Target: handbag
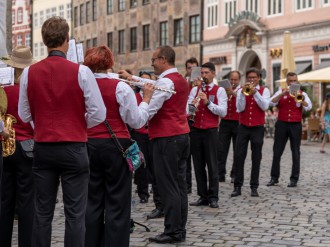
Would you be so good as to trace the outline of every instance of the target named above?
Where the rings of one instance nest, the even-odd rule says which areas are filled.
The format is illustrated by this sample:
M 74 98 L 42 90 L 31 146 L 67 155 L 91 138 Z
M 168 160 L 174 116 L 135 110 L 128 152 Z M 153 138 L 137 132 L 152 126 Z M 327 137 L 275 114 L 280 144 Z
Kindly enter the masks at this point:
M 145 164 L 145 160 L 144 156 L 135 140 L 131 139 L 132 144 L 125 150 L 124 149 L 107 121 L 106 119 L 104 122 L 111 136 L 115 143 L 115 144 L 126 160 L 128 165 L 128 167 L 131 172 L 135 171 L 143 164 Z
M 29 159 L 33 159 L 34 155 L 33 153 L 34 145 L 34 140 L 32 139 L 28 139 L 30 140 L 19 141 L 20 145 L 22 149 L 22 153 L 25 158 Z

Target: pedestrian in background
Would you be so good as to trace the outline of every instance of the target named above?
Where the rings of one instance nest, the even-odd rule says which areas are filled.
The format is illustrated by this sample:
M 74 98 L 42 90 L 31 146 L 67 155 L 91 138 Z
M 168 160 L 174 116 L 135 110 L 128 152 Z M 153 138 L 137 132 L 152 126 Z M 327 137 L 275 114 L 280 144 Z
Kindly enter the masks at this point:
M 324 153 L 326 152 L 324 149 L 326 144 L 329 139 L 330 141 L 330 93 L 327 93 L 326 98 L 322 105 L 321 115 L 320 120 L 321 118 L 321 129 L 323 130 L 324 134 L 321 146 L 320 153 Z

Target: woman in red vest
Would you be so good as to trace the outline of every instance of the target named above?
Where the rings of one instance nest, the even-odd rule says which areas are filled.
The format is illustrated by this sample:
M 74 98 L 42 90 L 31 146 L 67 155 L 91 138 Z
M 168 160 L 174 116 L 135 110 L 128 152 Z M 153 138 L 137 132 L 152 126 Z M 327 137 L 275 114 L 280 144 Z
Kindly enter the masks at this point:
M 4 60 L 5 63 L 15 69 L 14 76 L 14 85 L 4 87 L 7 97 L 8 105 L 6 114 L 9 114 L 15 117 L 17 122 L 14 125 L 16 143 L 16 149 L 14 154 L 3 159 L 3 171 L 1 189 L 1 200 L 0 241 L 2 247 L 11 246 L 15 207 L 18 215 L 18 240 L 19 246 L 32 246 L 31 237 L 34 212 L 34 207 L 33 198 L 34 192 L 33 183 L 32 168 L 33 160 L 25 155 L 21 145 L 22 141 L 33 139 L 33 130 L 30 123 L 24 123 L 18 115 L 19 82 L 23 69 L 33 63 L 32 54 L 29 47 L 25 46 L 18 46 L 13 49 L 12 54 L 8 60 Z
M 85 246 L 89 247 L 101 246 L 104 242 L 104 246 L 129 247 L 131 202 L 132 174 L 129 170 L 125 159 L 122 154 L 118 149 L 105 124 L 102 123 L 88 130 L 88 147 L 90 163 L 90 177 L 86 215 L 86 231 Z M 143 127 L 149 118 L 148 107 L 154 88 L 150 83 L 144 86 L 144 96 L 139 106 L 134 93 L 130 86 L 123 82 L 117 79 L 112 79 L 106 71 L 114 65 L 113 56 L 109 48 L 105 46 L 101 46 L 87 50 L 84 64 L 92 70 L 97 81 L 104 102 L 107 109 L 106 120 L 125 150 L 131 145 L 130 135 L 126 125 L 137 129 Z

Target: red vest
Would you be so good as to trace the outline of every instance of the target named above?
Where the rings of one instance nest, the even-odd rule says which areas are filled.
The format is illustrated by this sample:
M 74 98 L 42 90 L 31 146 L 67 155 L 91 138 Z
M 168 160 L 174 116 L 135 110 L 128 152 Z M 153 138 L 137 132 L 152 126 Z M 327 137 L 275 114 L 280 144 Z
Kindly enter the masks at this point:
M 236 105 L 236 97 L 234 96 L 228 96 L 227 109 L 227 115 L 221 119 L 236 121 L 240 120 L 239 119 L 239 113 L 237 112 Z
M 291 94 L 287 93 L 279 100 L 278 105 L 279 112 L 278 113 L 278 120 L 286 122 L 301 122 L 302 117 L 302 113 L 303 109 L 302 105 L 299 107 L 297 107 L 297 103 L 296 103 L 294 98 L 289 95 Z
M 200 129 L 204 129 L 217 128 L 219 125 L 219 116 L 212 113 L 208 108 L 201 100 L 198 107 L 198 110 L 194 119 L 195 121 L 193 125 L 193 127 Z M 208 101 L 209 99 L 213 97 L 213 101 L 211 101 L 215 104 L 218 104 L 217 93 L 219 86 L 215 85 L 214 85 L 212 89 L 208 91 L 207 90 L 203 93 L 206 93 Z M 196 96 L 195 96 L 196 98 L 200 90 L 201 86 L 198 86 Z
M 102 78 L 102 79 L 98 78 L 97 81 L 104 103 L 107 109 L 106 119 L 108 122 L 111 128 L 118 138 L 130 138 L 130 136 L 126 125 L 123 121 L 120 115 L 119 110 L 119 105 L 116 98 L 116 87 L 120 81 L 115 79 Z M 110 138 L 110 134 L 104 123 L 100 123 L 100 124 L 92 128 L 88 129 L 88 138 Z
M 35 126 L 34 133 L 34 138 L 36 142 L 87 142 L 87 124 L 85 118 L 85 112 L 86 112 L 83 92 L 79 85 L 78 76 L 79 65 L 71 62 L 59 56 L 51 56 L 29 67 L 27 93 L 32 117 Z
M 165 78 L 169 79 L 173 82 L 176 93 L 171 96 L 170 99 L 166 100 L 161 108 L 154 116 L 149 122 L 149 135 L 150 139 L 154 139 L 154 138 L 174 136 L 189 133 L 189 128 L 186 116 L 186 106 L 188 98 L 188 86 L 186 80 L 177 72 L 166 75 Z
M 135 131 L 141 134 L 148 134 L 148 129 L 146 127 L 148 126 L 146 125 L 139 129 L 135 129 Z M 141 95 L 139 93 L 135 93 L 135 95 L 137 100 L 138 106 L 142 101 L 143 100 Z
M 21 141 L 31 139 L 33 139 L 33 130 L 30 123 L 24 123 L 21 119 L 18 114 L 18 109 L 19 89 L 19 84 L 15 84 L 12 86 L 3 87 L 6 93 L 8 102 L 7 110 L 6 114 L 9 114 L 15 117 L 17 121 L 17 123 L 13 124 L 13 127 L 15 131 L 15 139 Z
M 255 101 L 253 95 L 248 95 L 250 96 L 246 96 L 246 106 L 244 111 L 239 113 L 239 123 L 249 127 L 257 126 L 266 124 L 265 123 L 265 112 L 261 109 L 260 108 Z M 260 87 L 259 92 L 262 96 L 264 89 L 264 87 Z

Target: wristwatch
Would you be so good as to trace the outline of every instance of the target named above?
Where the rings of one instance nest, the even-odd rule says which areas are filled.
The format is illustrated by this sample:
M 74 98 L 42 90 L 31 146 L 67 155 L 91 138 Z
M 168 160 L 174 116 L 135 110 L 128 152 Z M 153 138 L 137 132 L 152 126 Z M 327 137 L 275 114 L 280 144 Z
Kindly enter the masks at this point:
M 206 106 L 209 106 L 211 102 L 209 101 L 211 100 L 208 100 Z

